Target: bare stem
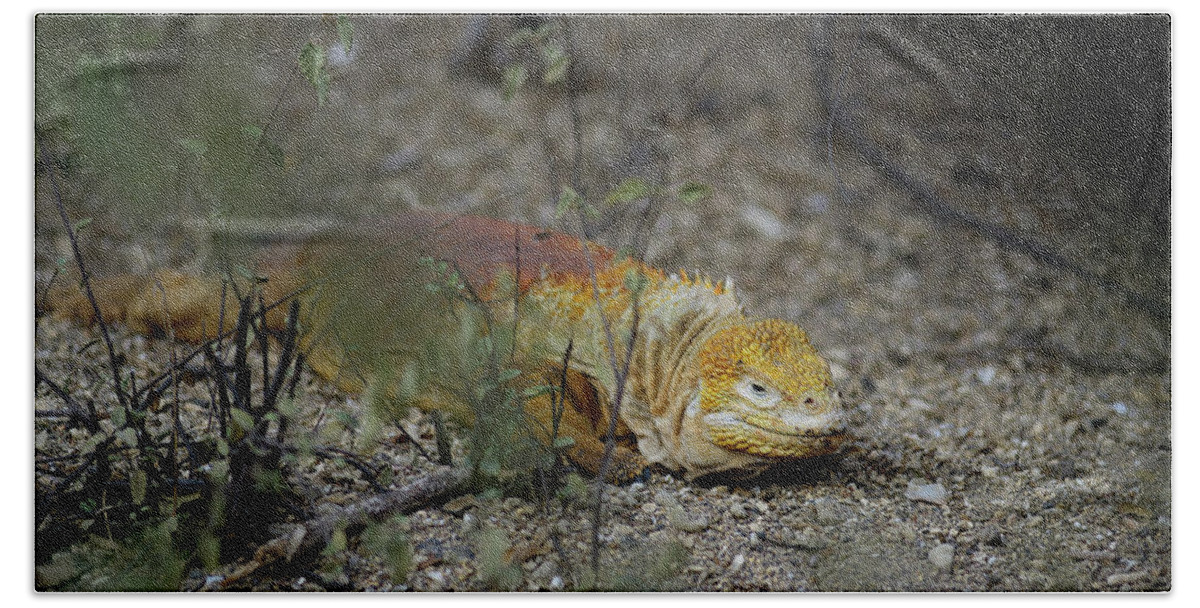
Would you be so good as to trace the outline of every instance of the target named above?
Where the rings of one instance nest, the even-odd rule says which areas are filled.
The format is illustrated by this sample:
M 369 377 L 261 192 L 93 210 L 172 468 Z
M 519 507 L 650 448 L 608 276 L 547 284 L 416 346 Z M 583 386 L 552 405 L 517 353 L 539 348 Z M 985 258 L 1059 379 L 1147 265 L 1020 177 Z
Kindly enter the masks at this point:
M 60 215 L 63 226 L 67 233 L 75 261 L 80 271 L 82 284 L 107 348 L 109 365 L 112 373 L 114 387 L 120 406 L 129 407 L 129 399 L 124 390 L 120 376 L 120 364 L 107 326 L 91 286 L 90 276 L 83 259 L 75 232 L 64 206 L 56 175 L 43 142 L 40 138 L 37 143 L 42 164 L 46 171 L 52 191 L 56 207 Z

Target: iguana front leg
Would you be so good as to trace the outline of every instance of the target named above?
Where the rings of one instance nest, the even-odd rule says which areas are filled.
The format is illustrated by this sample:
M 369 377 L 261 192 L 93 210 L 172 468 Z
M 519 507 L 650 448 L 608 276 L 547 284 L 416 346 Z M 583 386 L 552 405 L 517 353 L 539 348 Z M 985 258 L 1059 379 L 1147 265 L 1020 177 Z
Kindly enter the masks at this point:
M 607 409 L 600 406 L 598 394 L 587 376 L 571 370 L 567 375 L 565 395 L 560 402 L 559 393 L 563 390 L 561 372 L 548 371 L 544 378 L 547 384 L 554 387 L 554 392 L 542 394 L 526 401 L 525 408 L 533 427 L 541 440 L 549 445 L 553 440 L 554 429 L 557 428 L 557 438 L 570 437 L 574 444 L 566 451 L 567 459 L 591 475 L 599 474 L 605 449 L 604 436 L 608 428 Z M 649 464 L 636 448 L 636 439 L 623 424 L 619 424 L 616 442 L 606 478 L 610 483 L 628 483 L 641 475 Z

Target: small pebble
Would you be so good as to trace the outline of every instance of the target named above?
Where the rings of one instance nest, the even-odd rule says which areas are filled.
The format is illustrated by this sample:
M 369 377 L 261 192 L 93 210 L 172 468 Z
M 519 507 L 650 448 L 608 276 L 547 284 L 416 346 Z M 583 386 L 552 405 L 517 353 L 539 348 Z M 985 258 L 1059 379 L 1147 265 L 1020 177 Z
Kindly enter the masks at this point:
M 927 483 L 922 479 L 909 480 L 908 486 L 905 492 L 905 497 L 911 500 L 921 501 L 939 505 L 946 505 L 947 491 L 940 483 Z
M 775 214 L 769 210 L 752 204 L 747 202 L 743 202 L 742 215 L 746 222 L 756 230 L 761 235 L 769 239 L 777 239 L 782 237 L 786 231 L 783 225 Z
M 1113 574 L 1107 577 L 1106 582 L 1109 585 L 1121 585 L 1133 583 L 1147 577 L 1149 573 L 1146 571 L 1138 571 L 1134 572 Z
M 992 366 L 986 366 L 976 370 L 975 374 L 980 383 L 986 386 L 990 386 L 996 375 L 996 368 Z
M 694 515 L 688 513 L 673 495 L 666 491 L 659 491 L 654 500 L 666 510 L 668 520 L 672 527 L 685 532 L 696 532 L 707 528 L 709 523 L 706 517 L 700 514 Z
M 557 568 L 554 562 L 547 560 L 538 565 L 530 574 L 530 578 L 536 583 L 540 583 L 547 580 L 551 581 L 557 577 Z
M 559 590 L 563 589 L 564 585 L 562 578 L 559 576 L 555 576 L 550 580 L 549 587 L 552 590 Z
M 740 554 L 735 555 L 730 564 L 728 571 L 729 573 L 733 573 L 738 571 L 744 565 L 745 561 L 745 555 L 738 553 Z
M 745 507 L 740 503 L 734 503 L 729 509 L 729 513 L 734 517 L 739 519 L 743 519 L 747 517 L 748 513 Z
M 944 570 L 950 568 L 953 560 L 954 552 L 954 546 L 948 543 L 944 543 L 938 545 L 929 551 L 928 558 L 937 568 Z
M 837 502 L 830 498 L 824 497 L 814 501 L 813 506 L 817 522 L 823 525 L 834 525 L 842 522 L 843 516 Z

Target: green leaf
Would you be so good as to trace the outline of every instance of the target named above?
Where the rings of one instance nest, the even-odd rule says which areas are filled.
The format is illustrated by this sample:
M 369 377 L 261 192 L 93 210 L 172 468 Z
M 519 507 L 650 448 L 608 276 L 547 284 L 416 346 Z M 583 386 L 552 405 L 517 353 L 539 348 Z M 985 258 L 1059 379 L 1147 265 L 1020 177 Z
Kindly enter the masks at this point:
M 197 157 L 202 157 L 207 153 L 208 149 L 207 144 L 202 140 L 194 138 L 183 138 L 178 140 L 178 143 L 189 153 Z
M 347 547 L 347 537 L 344 525 L 338 525 L 331 535 L 330 540 L 323 552 L 324 555 L 332 555 L 345 550 Z
M 130 487 L 133 504 L 139 505 L 143 503 L 145 499 L 147 487 L 147 473 L 142 469 L 136 469 L 132 474 L 130 478 Z
M 82 218 L 75 223 L 74 228 L 74 232 L 79 232 L 88 227 L 92 222 L 92 218 Z
M 507 38 L 506 42 L 510 45 L 515 47 L 527 44 L 533 40 L 534 34 L 530 28 L 525 27 L 519 29 Z
M 255 425 L 255 421 L 252 415 L 248 412 L 242 409 L 236 408 L 231 408 L 230 412 L 232 420 L 237 429 L 244 433 L 254 429 Z
M 532 38 L 540 43 L 545 41 L 554 33 L 557 28 L 557 23 L 551 21 L 541 26 L 536 30 L 532 32 Z
M 546 84 L 553 84 L 564 81 L 570 64 L 570 57 L 556 47 L 547 47 L 546 51 L 547 65 L 543 74 L 543 82 Z
M 555 391 L 555 387 L 550 385 L 540 385 L 527 388 L 522 391 L 522 398 L 527 400 L 546 394 L 551 394 Z
M 122 428 L 126 426 L 126 411 L 124 407 L 115 407 L 110 414 L 110 419 L 116 429 Z
M 703 184 L 693 182 L 689 182 L 682 185 L 679 189 L 677 197 L 680 201 L 686 203 L 694 203 L 711 196 L 712 192 L 711 188 Z
M 497 384 L 501 384 L 512 380 L 518 377 L 522 372 L 518 369 L 508 369 L 500 373 L 497 378 Z
M 242 129 L 243 133 L 250 139 L 258 139 L 264 136 L 264 131 L 259 125 L 244 125 Z
M 299 408 L 293 399 L 284 397 L 279 399 L 275 409 L 285 418 L 294 418 L 299 415 Z
M 557 450 L 564 450 L 573 447 L 576 443 L 572 436 L 561 436 L 554 439 L 553 444 L 553 448 Z
M 624 279 L 624 285 L 630 292 L 639 293 L 646 287 L 648 280 L 644 273 L 632 268 L 626 271 Z
M 255 272 L 244 266 L 240 264 L 235 264 L 233 268 L 234 272 L 247 279 L 252 281 L 256 281 L 259 278 Z
M 348 430 L 353 431 L 357 429 L 359 425 L 358 420 L 351 414 L 343 410 L 336 410 L 333 412 L 335 417 L 342 426 Z
M 216 570 L 220 565 L 220 542 L 218 538 L 209 531 L 202 531 L 197 542 L 197 552 L 200 557 L 200 561 L 205 570 L 212 572 Z
M 558 202 L 556 206 L 555 219 L 562 219 L 566 213 L 582 204 L 584 199 L 570 186 L 564 186 Z
M 319 45 L 309 42 L 301 51 L 298 58 L 298 65 L 302 74 L 313 86 L 318 98 L 318 105 L 323 105 L 328 92 L 330 77 L 325 68 L 327 59 L 325 49 Z
M 528 78 L 527 69 L 521 64 L 513 64 L 506 67 L 502 77 L 503 89 L 503 98 L 506 102 L 512 100 Z
M 639 178 L 630 178 L 623 181 L 609 193 L 605 200 L 607 205 L 625 204 L 638 200 L 647 196 L 649 192 L 649 187 L 645 181 Z
M 492 455 L 486 455 L 479 465 L 479 471 L 483 474 L 489 477 L 497 477 L 500 475 L 501 467 L 499 460 Z
M 351 52 L 353 46 L 354 30 L 354 26 L 345 15 L 339 15 L 336 20 L 338 36 L 344 50 L 347 55 Z
M 384 564 L 388 569 L 393 582 L 399 583 L 405 581 L 412 567 L 413 551 L 412 544 L 406 531 L 407 523 L 403 515 L 398 515 L 385 522 L 368 525 L 362 536 L 364 544 L 372 554 L 381 556 Z

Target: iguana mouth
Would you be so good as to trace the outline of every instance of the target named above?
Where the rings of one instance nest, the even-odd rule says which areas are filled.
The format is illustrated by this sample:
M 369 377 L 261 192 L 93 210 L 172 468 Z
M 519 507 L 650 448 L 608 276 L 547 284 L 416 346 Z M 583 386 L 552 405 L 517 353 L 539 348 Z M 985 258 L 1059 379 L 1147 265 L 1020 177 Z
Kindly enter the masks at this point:
M 782 431 L 777 429 L 764 426 L 745 419 L 740 419 L 740 422 L 745 425 L 771 434 L 784 437 L 799 438 L 834 437 L 845 435 L 844 429 L 835 429 L 824 431 L 813 429 L 808 429 L 801 431 L 792 432 Z
M 782 422 L 776 422 L 777 426 L 765 426 L 763 421 L 753 421 L 730 411 L 706 415 L 704 420 L 708 425 L 710 437 L 715 444 L 725 449 L 774 458 L 797 458 L 817 456 L 834 452 L 839 448 L 846 435 L 844 428 L 833 428 L 827 424 L 794 431 L 780 429 Z

